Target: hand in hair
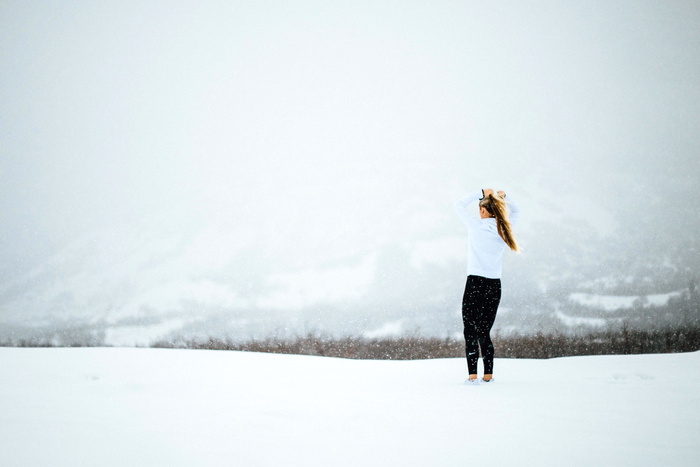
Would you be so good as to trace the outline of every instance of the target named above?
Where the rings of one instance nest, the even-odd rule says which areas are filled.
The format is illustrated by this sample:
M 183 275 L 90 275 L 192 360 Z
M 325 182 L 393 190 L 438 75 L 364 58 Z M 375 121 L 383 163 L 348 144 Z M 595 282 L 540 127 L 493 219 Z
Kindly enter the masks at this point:
M 497 191 L 498 196 L 504 199 L 505 197 L 505 192 L 502 190 L 498 190 L 500 191 Z
M 493 189 L 489 188 L 484 188 L 482 190 L 484 197 L 488 197 L 489 195 L 493 195 L 494 192 Z

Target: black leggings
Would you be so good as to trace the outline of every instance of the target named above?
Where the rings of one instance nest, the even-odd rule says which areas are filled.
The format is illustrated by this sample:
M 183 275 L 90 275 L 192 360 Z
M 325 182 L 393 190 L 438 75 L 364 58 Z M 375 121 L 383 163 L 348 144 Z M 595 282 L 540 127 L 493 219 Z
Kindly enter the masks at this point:
M 490 336 L 490 331 L 494 323 L 501 296 L 501 279 L 490 279 L 479 276 L 469 275 L 467 279 L 462 306 L 462 312 L 464 327 L 464 334 L 466 345 L 466 355 L 469 374 L 476 374 L 480 345 L 484 366 L 484 374 L 493 374 L 493 366 L 494 349 Z

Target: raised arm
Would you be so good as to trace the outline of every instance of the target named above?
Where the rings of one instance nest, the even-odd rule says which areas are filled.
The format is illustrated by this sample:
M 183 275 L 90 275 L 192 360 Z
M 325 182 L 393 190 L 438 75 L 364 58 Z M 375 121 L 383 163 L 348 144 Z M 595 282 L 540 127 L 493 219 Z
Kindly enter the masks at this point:
M 482 195 L 482 190 L 477 191 L 473 192 L 463 198 L 462 198 L 454 203 L 454 207 L 459 217 L 462 221 L 468 228 L 475 227 L 479 226 L 479 218 L 469 213 L 468 209 L 468 205 L 473 202 L 479 199 Z
M 506 203 L 509 209 L 509 220 L 512 225 L 516 224 L 519 218 L 520 214 L 520 209 L 516 203 L 509 197 L 505 197 Z

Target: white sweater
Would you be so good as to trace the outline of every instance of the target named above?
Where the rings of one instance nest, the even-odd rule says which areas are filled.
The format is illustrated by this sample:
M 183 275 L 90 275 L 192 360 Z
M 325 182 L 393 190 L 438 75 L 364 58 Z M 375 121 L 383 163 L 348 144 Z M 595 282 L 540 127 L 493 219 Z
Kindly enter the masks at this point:
M 479 199 L 483 195 L 480 189 L 455 202 L 454 206 L 456 211 L 463 223 L 467 226 L 468 236 L 467 275 L 473 275 L 496 279 L 501 279 L 503 252 L 507 246 L 498 233 L 495 218 L 486 218 L 482 219 L 469 213 L 467 208 L 470 203 Z M 519 209 L 508 195 L 506 202 L 510 212 L 509 217 L 512 226 L 516 223 L 520 213 Z

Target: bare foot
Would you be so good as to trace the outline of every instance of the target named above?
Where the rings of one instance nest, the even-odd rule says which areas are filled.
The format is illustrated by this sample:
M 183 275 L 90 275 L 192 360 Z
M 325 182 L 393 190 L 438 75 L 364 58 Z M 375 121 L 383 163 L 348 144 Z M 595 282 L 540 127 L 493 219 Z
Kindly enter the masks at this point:
M 492 374 L 485 374 L 483 378 L 484 381 L 487 382 L 491 380 L 492 378 Z M 471 374 L 470 377 L 471 379 Z
M 470 374 L 468 378 L 471 382 L 472 381 L 477 379 L 477 375 L 475 374 Z

